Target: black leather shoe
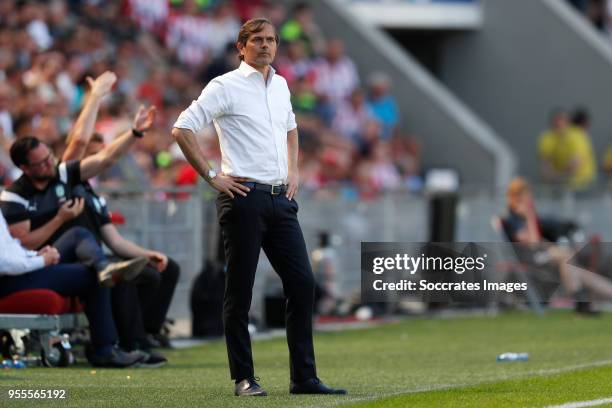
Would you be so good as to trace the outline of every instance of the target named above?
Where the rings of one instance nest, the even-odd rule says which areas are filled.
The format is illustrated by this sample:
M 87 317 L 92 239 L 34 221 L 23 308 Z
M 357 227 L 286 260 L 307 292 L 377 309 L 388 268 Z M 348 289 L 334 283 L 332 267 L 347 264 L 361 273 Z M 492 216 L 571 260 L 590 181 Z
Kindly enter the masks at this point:
M 249 379 L 245 379 L 235 384 L 235 396 L 267 396 L 267 392 L 263 389 L 260 386 L 257 382 L 255 378 L 251 378 Z
M 316 394 L 339 395 L 343 395 L 347 394 L 347 391 L 343 389 L 334 389 L 327 386 L 323 383 L 317 378 L 314 378 L 298 383 L 291 382 L 290 389 L 290 394 Z
M 576 302 L 575 307 L 575 312 L 581 316 L 586 317 L 600 317 L 601 315 L 601 311 L 595 310 L 593 307 L 591 302 Z
M 134 366 L 143 361 L 145 357 L 144 355 L 132 352 L 125 352 L 117 347 L 114 347 L 111 353 L 107 356 L 98 356 L 91 352 L 87 357 L 92 366 L 97 367 L 120 368 L 126 368 Z
M 150 350 L 137 350 L 133 352 L 143 355 L 143 360 L 140 362 L 138 367 L 143 368 L 157 368 L 165 365 L 168 361 L 166 357 L 160 354 Z

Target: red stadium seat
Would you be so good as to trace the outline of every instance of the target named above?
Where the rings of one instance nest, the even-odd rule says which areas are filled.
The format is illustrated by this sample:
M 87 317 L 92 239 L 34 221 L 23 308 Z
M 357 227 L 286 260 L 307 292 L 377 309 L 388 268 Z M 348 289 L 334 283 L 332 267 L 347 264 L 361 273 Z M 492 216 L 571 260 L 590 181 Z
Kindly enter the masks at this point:
M 124 216 L 122 213 L 114 211 L 115 212 L 109 212 L 110 220 L 112 224 L 117 225 L 125 225 L 126 221 Z
M 76 299 L 66 298 L 51 290 L 45 289 L 31 289 L 13 293 L 0 299 L 0 338 L 3 346 L 0 355 L 0 359 L 14 357 L 14 351 L 9 348 L 15 341 L 10 329 L 16 329 L 18 337 L 24 336 L 22 330 L 27 329 L 29 341 L 24 349 L 19 351 L 19 355 L 26 356 L 36 353 L 40 353 L 39 362 L 46 367 L 64 367 L 73 364 L 75 360 L 71 350 L 66 331 L 86 327 L 87 322 L 80 319 L 81 306 Z
M 16 292 L 0 299 L 0 313 L 13 314 L 27 314 L 56 315 L 81 311 L 81 305 L 69 298 L 65 298 L 53 291 L 46 289 L 34 289 Z

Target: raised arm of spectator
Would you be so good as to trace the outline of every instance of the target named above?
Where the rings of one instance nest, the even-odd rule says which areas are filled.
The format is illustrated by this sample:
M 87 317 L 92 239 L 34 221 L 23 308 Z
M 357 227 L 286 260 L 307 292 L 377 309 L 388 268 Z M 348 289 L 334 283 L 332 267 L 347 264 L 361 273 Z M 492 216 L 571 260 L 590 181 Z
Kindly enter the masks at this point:
M 134 119 L 131 130 L 125 132 L 120 135 L 111 143 L 98 153 L 88 157 L 81 161 L 80 167 L 81 179 L 84 181 L 96 176 L 106 169 L 113 165 L 120 157 L 126 153 L 133 144 L 142 134 L 150 129 L 154 123 L 156 112 L 155 106 L 152 106 L 147 109 L 141 105 Z
M 76 122 L 68 135 L 68 145 L 62 157 L 62 161 L 75 160 L 79 160 L 83 158 L 88 144 L 93 133 L 95 124 L 100 106 L 102 98 L 109 94 L 117 79 L 116 75 L 113 72 L 107 71 L 94 80 L 90 77 L 86 78 L 90 88 L 90 93 Z

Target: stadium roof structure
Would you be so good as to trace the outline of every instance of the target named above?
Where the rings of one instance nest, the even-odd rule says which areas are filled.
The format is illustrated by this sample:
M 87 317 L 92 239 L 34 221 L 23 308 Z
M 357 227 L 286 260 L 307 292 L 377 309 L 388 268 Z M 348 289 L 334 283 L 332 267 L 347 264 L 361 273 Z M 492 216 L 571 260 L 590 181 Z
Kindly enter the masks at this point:
M 481 27 L 483 20 L 483 12 L 480 2 L 476 0 L 388 0 L 384 1 L 370 0 L 340 0 L 345 7 L 361 19 L 373 25 L 386 28 L 429 29 L 475 30 Z

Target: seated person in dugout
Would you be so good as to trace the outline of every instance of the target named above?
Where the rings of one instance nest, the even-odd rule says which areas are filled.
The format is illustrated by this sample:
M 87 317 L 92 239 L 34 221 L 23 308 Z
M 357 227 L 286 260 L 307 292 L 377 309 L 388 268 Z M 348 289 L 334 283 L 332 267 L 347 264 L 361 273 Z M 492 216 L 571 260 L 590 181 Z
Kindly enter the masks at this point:
M 115 226 L 111 223 L 105 200 L 96 194 L 89 182 L 85 181 L 74 188 L 74 195 L 85 199 L 85 216 L 83 226 L 91 231 L 99 242 L 104 241 L 116 258 L 146 257 L 151 262 L 131 285 L 119 284 L 112 291 L 113 310 L 117 327 L 119 332 L 120 344 L 125 350 L 140 349 L 145 351 L 150 355 L 146 362 L 150 366 L 162 364 L 166 361 L 164 357 L 149 351 L 153 347 L 170 347 L 168 337 L 161 333 L 179 276 L 180 270 L 178 264 L 163 253 L 143 248 L 122 237 Z M 101 99 L 110 93 L 117 79 L 113 72 L 107 71 L 95 79 L 87 78 L 89 85 L 89 91 L 81 112 L 67 139 L 67 145 L 62 157 L 62 161 L 80 160 L 97 155 L 105 148 L 102 135 L 94 133 L 94 129 Z M 133 142 L 149 131 L 155 122 L 156 113 L 155 106 L 148 109 L 141 106 L 132 123 L 131 137 L 118 136 L 119 144 L 113 142 L 120 155 L 128 151 Z
M 33 289 L 47 289 L 52 290 L 63 296 L 79 296 L 89 323 L 92 352 L 87 356 L 93 366 L 122 368 L 130 367 L 140 363 L 144 356 L 137 353 L 127 353 L 116 347 L 117 335 L 111 312 L 110 291 L 108 287 L 99 284 L 95 270 L 80 263 L 58 263 L 64 260 L 56 248 L 47 245 L 38 251 L 30 251 L 23 247 L 20 242 L 11 236 L 4 218 L 0 212 L 0 298 L 19 291 Z
M 516 248 L 520 260 L 536 268 L 536 273 L 543 272 L 550 267 L 554 270 L 555 276 L 570 296 L 579 297 L 582 291 L 586 290 L 590 293 L 604 299 L 612 299 L 612 281 L 590 271 L 568 263 L 574 254 L 570 249 L 559 246 L 543 238 L 541 223 L 535 208 L 529 185 L 524 179 L 517 177 L 510 182 L 507 191 L 508 214 L 502 220 L 503 229 L 509 241 L 521 244 L 520 248 Z
M 150 350 L 152 347 L 169 346 L 169 341 L 161 332 L 180 273 L 180 265 L 163 253 L 143 248 L 121 236 L 116 227 L 111 223 L 106 201 L 97 195 L 91 185 L 87 181 L 74 188 L 74 194 L 85 199 L 85 211 L 88 222 L 85 227 L 91 230 L 98 239 L 106 244 L 117 258 L 146 257 L 151 262 L 136 279 L 129 284 L 118 284 L 112 291 L 113 310 L 120 340 L 120 346 L 126 350 L 140 349 L 149 356 L 145 363 L 149 366 L 160 366 L 166 362 L 165 357 Z M 63 158 L 64 160 L 77 159 L 93 156 L 104 148 L 103 138 L 98 134 L 71 138 Z M 133 126 L 140 134 L 148 131 L 153 123 L 155 114 L 154 108 L 150 108 L 145 115 L 136 115 L 144 120 L 140 122 L 134 122 Z

